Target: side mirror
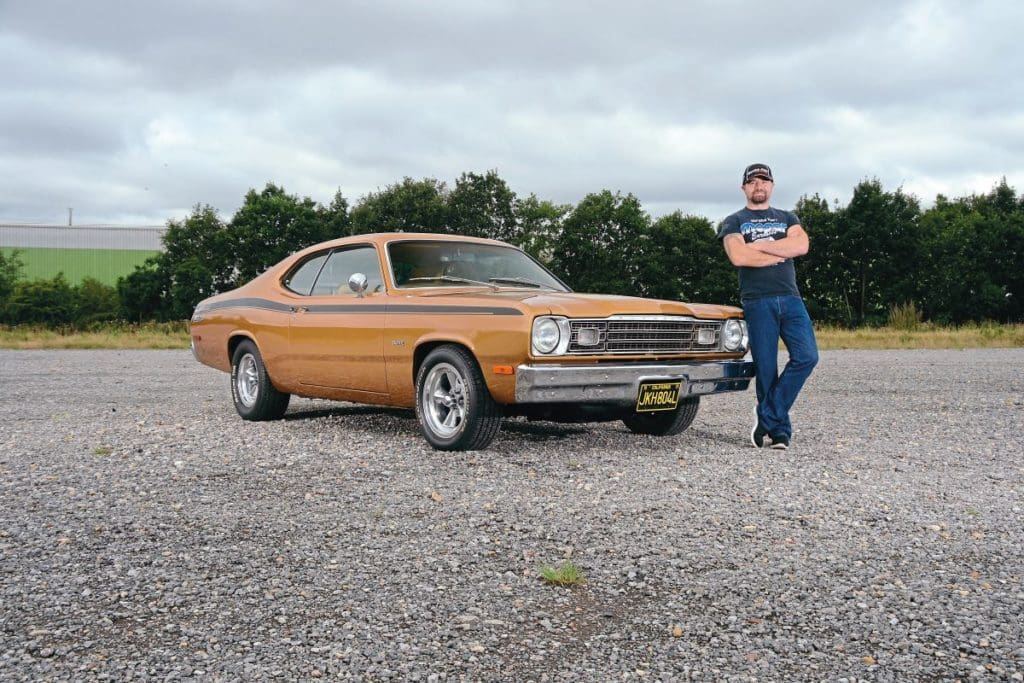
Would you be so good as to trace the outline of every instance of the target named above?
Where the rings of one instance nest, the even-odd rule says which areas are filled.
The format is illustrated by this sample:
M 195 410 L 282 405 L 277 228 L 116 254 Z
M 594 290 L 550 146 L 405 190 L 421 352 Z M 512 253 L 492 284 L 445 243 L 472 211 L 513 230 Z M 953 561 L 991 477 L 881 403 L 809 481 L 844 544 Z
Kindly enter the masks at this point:
M 348 281 L 349 288 L 361 298 L 365 296 L 365 292 L 368 285 L 367 277 L 362 273 L 358 272 L 351 275 Z

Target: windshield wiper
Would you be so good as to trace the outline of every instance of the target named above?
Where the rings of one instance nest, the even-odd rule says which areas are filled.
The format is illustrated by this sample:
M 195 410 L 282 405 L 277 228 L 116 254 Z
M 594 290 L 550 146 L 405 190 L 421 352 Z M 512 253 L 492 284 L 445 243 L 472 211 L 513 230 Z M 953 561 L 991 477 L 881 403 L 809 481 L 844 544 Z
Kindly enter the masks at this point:
M 536 288 L 553 289 L 552 287 L 527 279 L 516 277 L 491 277 L 488 282 L 496 283 L 494 282 L 503 283 L 518 284 Z
M 406 282 L 425 281 L 438 281 L 482 286 L 497 290 L 497 286 L 490 282 L 484 282 L 470 279 L 447 275 L 433 276 L 409 278 Z

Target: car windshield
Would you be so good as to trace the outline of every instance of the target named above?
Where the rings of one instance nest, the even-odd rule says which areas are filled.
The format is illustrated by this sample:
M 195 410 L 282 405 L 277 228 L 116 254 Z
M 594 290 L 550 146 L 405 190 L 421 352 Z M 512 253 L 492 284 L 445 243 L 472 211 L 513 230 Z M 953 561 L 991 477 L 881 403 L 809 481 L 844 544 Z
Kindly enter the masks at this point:
M 447 287 L 484 286 L 491 287 L 541 289 L 568 291 L 565 285 L 531 257 L 516 248 L 498 245 L 453 241 L 411 240 L 392 242 L 387 247 L 394 280 L 398 287 Z

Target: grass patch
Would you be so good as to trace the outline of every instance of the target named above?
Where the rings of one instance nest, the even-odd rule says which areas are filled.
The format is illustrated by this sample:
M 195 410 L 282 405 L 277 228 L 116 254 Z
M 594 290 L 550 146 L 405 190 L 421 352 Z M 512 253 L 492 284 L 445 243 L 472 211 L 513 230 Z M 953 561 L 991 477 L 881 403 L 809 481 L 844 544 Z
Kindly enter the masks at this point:
M 549 565 L 540 567 L 540 573 L 543 580 L 551 584 L 561 586 L 575 586 L 586 582 L 586 579 L 581 569 L 570 560 L 567 560 L 557 567 Z
M 115 286 L 118 278 L 131 274 L 137 266 L 142 265 L 147 258 L 157 255 L 159 251 L 141 250 L 55 248 L 21 247 L 13 248 L 4 247 L 3 251 L 7 255 L 14 251 L 19 251 L 19 258 L 24 264 L 21 274 L 21 279 L 51 279 L 61 272 L 70 285 L 77 284 L 87 277 L 91 277 L 104 284 Z
M 899 329 L 891 327 L 850 329 L 829 327 L 815 329 L 819 348 L 823 350 L 866 349 L 948 349 L 1024 347 L 1024 325 L 1001 325 L 993 323 L 955 327 L 938 327 L 928 323 L 921 323 L 912 329 Z
M 896 304 L 891 306 L 889 310 L 888 326 L 894 329 L 911 331 L 920 329 L 923 321 L 922 314 L 911 300 L 903 304 Z
M 815 329 L 819 347 L 823 350 L 870 349 L 951 349 L 1024 347 L 1024 325 L 1001 325 L 990 323 L 957 327 L 938 327 L 922 322 L 915 330 L 895 329 L 891 327 L 851 329 L 832 327 L 822 327 Z M 8 327 L 0 326 L 0 348 L 23 349 L 184 349 L 189 347 L 188 323 L 183 321 L 164 323 L 146 323 L 142 324 L 112 323 L 84 331 L 65 329 L 55 330 L 24 326 Z
M 0 348 L 17 349 L 188 349 L 190 342 L 188 324 L 184 321 L 163 323 L 145 323 L 141 324 L 113 323 L 82 331 L 67 329 L 52 329 L 24 326 L 6 327 L 0 325 Z

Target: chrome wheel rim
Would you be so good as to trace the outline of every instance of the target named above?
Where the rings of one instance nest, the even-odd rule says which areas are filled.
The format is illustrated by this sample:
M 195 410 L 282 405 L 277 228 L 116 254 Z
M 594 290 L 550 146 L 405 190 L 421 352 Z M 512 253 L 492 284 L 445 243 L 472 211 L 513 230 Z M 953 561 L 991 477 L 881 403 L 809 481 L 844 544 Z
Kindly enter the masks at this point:
M 237 393 L 240 402 L 247 408 L 251 408 L 256 402 L 259 390 L 259 376 L 255 357 L 251 353 L 246 353 L 239 361 L 235 381 Z
M 466 385 L 464 379 L 454 366 L 447 363 L 439 363 L 430 370 L 423 384 L 422 395 L 423 415 L 428 427 L 433 433 L 442 438 L 450 438 L 459 433 L 464 424 L 466 416 Z

